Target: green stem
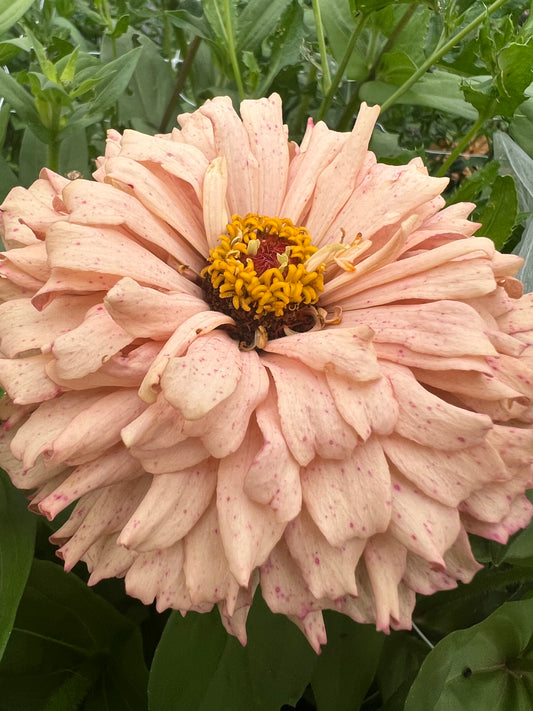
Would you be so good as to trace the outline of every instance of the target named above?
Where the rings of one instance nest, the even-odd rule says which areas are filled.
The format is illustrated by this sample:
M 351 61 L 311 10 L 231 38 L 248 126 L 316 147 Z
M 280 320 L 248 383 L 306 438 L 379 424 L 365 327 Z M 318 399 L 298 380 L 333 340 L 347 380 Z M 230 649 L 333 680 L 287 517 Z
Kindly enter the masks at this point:
M 54 137 L 47 145 L 47 167 L 51 170 L 57 173 L 59 168 L 59 154 L 60 142 Z
M 407 7 L 407 9 L 400 19 L 376 58 L 374 60 L 369 70 L 365 81 L 371 81 L 375 78 L 378 67 L 383 57 L 393 46 L 397 38 L 406 26 L 418 7 L 415 2 Z M 353 95 L 350 99 L 343 112 L 337 127 L 338 131 L 345 131 L 351 122 L 360 102 L 359 96 L 362 83 L 358 82 Z
M 449 169 L 457 158 L 463 151 L 476 137 L 485 122 L 492 112 L 492 108 L 493 104 L 491 104 L 485 112 L 482 113 L 474 123 L 468 132 L 460 139 L 455 147 L 436 173 L 436 177 L 441 177 L 446 175 Z
M 339 85 L 344 75 L 346 68 L 365 23 L 367 15 L 362 13 L 358 17 L 358 21 L 353 31 L 345 51 L 334 78 L 328 91 L 322 102 L 318 112 L 317 121 L 324 118 L 332 102 Z
M 224 0 L 224 22 L 228 45 L 228 49 L 236 83 L 239 95 L 241 101 L 245 99 L 245 95 L 243 83 L 237 57 L 233 34 L 233 30 L 231 22 L 230 4 L 231 0 Z
M 172 95 L 167 105 L 159 126 L 159 132 L 163 133 L 167 130 L 167 126 L 186 80 L 194 58 L 201 42 L 201 38 L 197 35 L 191 43 L 185 56 L 183 63 L 177 76 Z
M 321 60 L 322 74 L 322 86 L 323 94 L 326 95 L 330 89 L 331 83 L 331 78 L 328 61 L 328 56 L 326 48 L 325 39 L 322 20 L 319 0 L 312 0 L 313 11 L 314 15 L 317 38 Z
M 509 0 L 496 0 L 473 20 L 432 53 L 428 58 L 409 79 L 396 90 L 381 106 L 382 113 L 392 106 L 406 91 L 412 87 L 429 68 L 456 45 L 460 41 L 479 25 L 488 16 L 504 4 Z

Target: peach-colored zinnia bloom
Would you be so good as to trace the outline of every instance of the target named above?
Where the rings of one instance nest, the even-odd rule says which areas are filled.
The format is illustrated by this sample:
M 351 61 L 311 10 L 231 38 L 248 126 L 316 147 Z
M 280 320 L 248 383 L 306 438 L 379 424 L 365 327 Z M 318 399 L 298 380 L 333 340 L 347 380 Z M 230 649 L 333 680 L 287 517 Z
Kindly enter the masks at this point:
M 68 571 L 80 558 L 90 567 L 92 584 L 109 576 L 124 576 L 128 593 L 160 608 L 206 611 L 217 603 L 225 627 L 245 643 L 245 620 L 257 583 L 270 609 L 296 621 L 317 651 L 326 640 L 321 610 L 331 608 L 384 630 L 409 627 L 416 592 L 426 594 L 469 581 L 479 567 L 470 552 L 467 531 L 501 542 L 529 522 L 533 508 L 523 494 L 533 478 L 533 303 L 514 277 L 521 260 L 498 253 L 489 239 L 472 236 L 478 225 L 467 220 L 472 204 L 445 207 L 441 194 L 447 180 L 430 177 L 419 158 L 399 167 L 379 164 L 367 147 L 379 109 L 362 106 L 352 133 L 339 133 L 311 121 L 300 146 L 288 141 L 278 95 L 266 99 L 242 102 L 240 119 L 228 98 L 218 97 L 179 119 L 180 129 L 163 136 L 110 132 L 105 158 L 100 158 L 94 181 L 66 179 L 46 169 L 29 189 L 14 188 L 2 205 L 5 252 L 1 262 L 0 381 L 5 388 L 2 460 L 16 486 L 31 492 L 31 507 L 51 519 L 76 500 L 70 519 L 52 536 Z

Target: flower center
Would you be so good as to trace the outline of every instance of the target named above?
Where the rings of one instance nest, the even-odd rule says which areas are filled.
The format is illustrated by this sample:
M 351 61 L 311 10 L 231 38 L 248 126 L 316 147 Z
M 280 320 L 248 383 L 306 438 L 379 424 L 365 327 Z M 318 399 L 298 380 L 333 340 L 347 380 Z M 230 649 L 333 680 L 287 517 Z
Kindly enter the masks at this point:
M 276 338 L 285 334 L 287 329 L 305 331 L 313 327 L 316 321 L 310 307 L 317 303 L 323 288 L 324 263 L 309 271 L 306 267 L 306 262 L 318 249 L 312 245 L 310 236 L 305 228 L 294 226 L 291 220 L 248 214 L 243 218 L 235 214 L 227 227 L 227 233 L 220 236 L 218 245 L 209 251 L 208 265 L 201 272 L 207 300 L 212 308 L 232 316 L 236 323 L 235 336 L 243 342 L 243 347 L 258 347 L 269 338 Z

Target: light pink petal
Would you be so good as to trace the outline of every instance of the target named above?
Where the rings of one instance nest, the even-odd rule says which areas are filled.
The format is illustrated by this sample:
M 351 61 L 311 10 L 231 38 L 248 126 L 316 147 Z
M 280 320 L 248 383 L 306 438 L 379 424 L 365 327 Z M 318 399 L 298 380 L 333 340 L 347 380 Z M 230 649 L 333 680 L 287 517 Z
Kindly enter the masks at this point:
M 1 216 L 0 225 L 0 233 L 3 243 L 7 249 L 15 248 L 37 243 L 39 241 L 32 230 L 22 222 L 20 217 L 16 213 L 14 214 L 3 212 Z
M 52 361 L 52 356 L 47 353 L 18 359 L 0 359 L 0 382 L 2 386 L 17 405 L 23 405 L 41 402 L 53 398 L 63 390 L 57 383 L 50 379 L 46 371 L 46 367 Z
M 308 512 L 304 508 L 297 517 L 286 528 L 284 538 L 291 555 L 297 563 L 302 575 L 312 594 L 317 598 L 324 598 L 336 599 L 346 594 L 357 595 L 357 590 L 355 582 L 355 569 L 367 541 L 361 538 L 354 538 L 348 541 L 340 548 L 335 548 L 330 545 L 313 522 Z
M 423 369 L 435 371 L 475 371 L 486 374 L 491 375 L 491 371 L 484 356 L 441 357 L 439 354 L 425 354 L 413 351 L 399 344 L 374 343 L 374 349 L 379 360 L 382 361 L 388 361 L 410 367 L 414 372 L 414 369 Z
M 79 466 L 46 497 L 39 502 L 39 511 L 51 520 L 75 500 L 92 491 L 103 488 L 119 482 L 136 479 L 144 473 L 140 465 L 124 447 L 114 447 L 95 459 Z
M 412 351 L 431 354 L 436 354 L 440 357 L 452 357 L 468 355 L 496 355 L 496 351 L 485 334 L 487 325 L 471 307 L 460 302 L 448 301 L 438 301 L 429 303 L 392 305 L 343 312 L 342 326 L 366 325 L 374 331 L 374 344 L 398 343 Z
M 353 430 L 340 416 L 324 376 L 292 360 L 275 355 L 264 356 L 263 362 L 271 373 L 276 386 L 279 413 L 284 437 L 295 459 L 303 466 L 307 465 L 315 455 L 326 458 L 343 459 L 350 453 L 357 442 L 357 438 Z
M 517 427 L 502 426 L 495 423 L 492 429 L 487 436 L 487 441 L 496 448 L 505 463 L 512 469 L 531 464 L 531 452 L 533 452 L 533 429 Z
M 461 516 L 465 529 L 469 532 L 497 542 L 502 544 L 506 544 L 510 536 L 529 524 L 533 513 L 533 506 L 526 496 L 523 495 L 518 497 L 512 502 L 509 513 L 500 522 L 492 523 L 478 520 L 464 513 Z
M 61 268 L 53 268 L 46 283 L 36 291 L 31 299 L 31 303 L 37 310 L 41 311 L 46 308 L 57 298 L 64 295 L 72 295 L 76 296 L 107 291 L 119 280 L 119 276 L 100 274 L 96 272 L 73 270 Z M 102 293 L 98 301 L 103 297 Z
M 151 486 L 140 504 L 124 527 L 118 539 L 119 545 L 141 551 L 153 550 L 168 547 L 184 537 L 201 517 L 210 502 L 216 487 L 216 463 L 212 460 L 208 460 L 199 466 L 171 473 L 154 476 Z
M 40 234 L 44 234 L 49 226 L 62 217 L 51 207 L 51 199 L 55 192 L 47 188 L 47 196 L 39 195 L 39 184 L 48 182 L 41 180 L 34 183 L 30 189 L 17 186 L 10 191 L 0 207 L 5 212 L 21 216 L 23 223 L 27 225 L 35 232 Z
M 399 434 L 420 444 L 446 450 L 456 450 L 482 443 L 487 433 L 492 427 L 492 420 L 487 416 L 468 411 L 448 403 L 424 389 L 407 369 L 400 366 L 387 364 L 385 371 L 390 380 L 400 408 L 400 414 L 395 428 Z
M 60 377 L 65 379 L 82 377 L 99 369 L 103 363 L 133 341 L 132 337 L 112 320 L 102 304 L 98 304 L 89 310 L 82 324 L 68 332 L 60 335 L 53 342 L 52 351 L 56 361 L 57 372 Z
M 327 644 L 327 635 L 322 613 L 318 610 L 307 613 L 303 618 L 291 615 L 287 615 L 290 620 L 300 629 L 307 639 L 313 649 L 317 654 L 321 654 L 321 646 Z
M 69 213 L 69 221 L 83 225 L 122 226 L 138 237 L 142 244 L 155 253 L 159 252 L 165 261 L 168 253 L 181 264 L 190 266 L 198 273 L 203 266 L 203 257 L 179 237 L 167 224 L 147 210 L 135 197 L 106 183 L 98 183 L 93 181 L 75 180 L 66 187 L 63 196 Z
M 38 289 L 49 276 L 50 270 L 47 260 L 47 252 L 44 242 L 40 241 L 17 249 L 10 250 L 1 254 L 0 267 L 0 274 L 9 278 L 13 278 L 15 282 L 28 287 L 35 285 Z
M 183 113 L 178 115 L 178 122 L 181 127 L 181 131 L 174 129 L 170 137 L 178 143 L 183 143 L 197 147 L 206 157 L 210 162 L 216 157 L 216 153 L 212 122 L 198 110 L 191 113 Z
M 374 432 L 380 434 L 388 434 L 394 430 L 399 414 L 399 407 L 388 378 L 382 377 L 374 381 L 355 383 L 352 379 L 326 371 L 327 382 L 334 399 L 335 405 L 346 422 L 350 424 L 360 437 L 365 441 Z
M 479 520 L 495 523 L 499 522 L 508 515 L 513 501 L 517 496 L 533 486 L 533 468 L 530 464 L 520 469 L 515 469 L 514 476 L 506 481 L 494 481 L 481 489 L 473 492 L 460 506 L 460 510 Z
M 89 271 L 122 277 L 128 276 L 141 283 L 161 288 L 200 296 L 200 290 L 187 279 L 129 238 L 121 231 L 111 228 L 101 229 L 94 227 L 58 222 L 48 231 L 46 244 L 51 266 L 82 271 Z
M 183 541 L 185 554 L 184 569 L 187 588 L 194 604 L 206 602 L 219 602 L 229 597 L 230 602 L 236 603 L 239 586 L 229 569 L 220 534 L 216 506 L 213 501 L 200 519 L 189 532 Z
M 334 330 L 313 331 L 305 333 L 300 333 L 269 341 L 264 350 L 271 353 L 275 353 L 299 360 L 314 370 L 332 372 L 359 381 L 373 380 L 380 376 L 380 370 L 372 346 L 373 331 L 366 326 L 351 328 L 341 328 Z
M 161 344 L 148 342 L 141 345 L 125 354 L 119 353 L 109 359 L 94 373 L 75 379 L 63 379 L 58 374 L 55 360 L 49 362 L 46 368 L 47 375 L 56 383 L 69 390 L 85 390 L 100 387 L 139 387 L 147 371 L 161 350 Z
M 257 161 L 250 149 L 250 143 L 247 131 L 233 108 L 231 98 L 220 96 L 208 101 L 199 109 L 200 113 L 208 118 L 212 122 L 215 145 L 218 156 L 226 157 L 228 176 L 228 184 L 227 197 L 230 214 L 238 214 L 244 216 L 250 212 L 258 212 L 258 166 Z
M 459 534 L 460 528 L 459 514 L 456 508 L 448 507 L 426 496 L 409 482 L 399 475 L 393 476 L 392 499 L 392 511 L 388 533 L 393 536 L 410 551 L 420 556 L 429 562 L 445 567 L 443 556 L 447 550 L 451 547 Z
M 252 461 L 244 482 L 244 491 L 250 499 L 264 505 L 269 505 L 276 513 L 279 521 L 290 521 L 301 511 L 302 496 L 300 480 L 300 466 L 292 457 L 283 436 L 274 397 L 268 397 L 257 407 L 256 418 L 263 437 L 263 444 Z
M 184 440 L 183 425 L 184 419 L 176 409 L 166 401 L 161 392 L 156 401 L 150 405 L 134 420 L 122 429 L 121 436 L 124 443 L 127 447 L 144 446 L 154 449 L 167 447 Z
M 135 389 L 119 389 L 108 394 L 103 394 L 101 398 L 93 404 L 87 407 L 70 421 L 62 432 L 54 441 L 50 459 L 52 463 L 64 462 L 70 465 L 78 465 L 89 461 L 120 441 L 122 428 L 141 414 L 146 407 L 145 403 L 140 400 Z
M 209 332 L 226 323 L 233 324 L 233 318 L 220 313 L 207 311 L 195 314 L 179 326 L 155 358 L 146 373 L 139 390 L 140 397 L 147 403 L 155 402 L 159 391 L 162 376 L 172 357 L 179 356 L 185 353 L 193 341 L 200 336 Z
M 510 478 L 510 473 L 495 449 L 486 442 L 466 449 L 448 451 L 420 445 L 397 435 L 391 435 L 381 438 L 381 443 L 387 456 L 403 475 L 430 497 L 448 506 L 457 506 L 475 490 L 495 480 L 504 480 Z
M 512 301 L 512 310 L 498 317 L 498 327 L 506 333 L 513 334 L 533 331 L 533 292 L 523 295 L 520 299 Z
M 321 245 L 325 237 L 329 234 L 328 229 L 335 218 L 355 189 L 357 180 L 360 176 L 367 152 L 367 147 L 376 121 L 379 114 L 379 106 L 368 107 L 364 101 L 360 107 L 356 122 L 345 144 L 332 162 L 323 170 L 318 179 L 311 206 L 309 215 L 306 220 L 306 226 L 312 236 L 314 245 Z M 331 190 L 333 184 L 336 190 Z
M 190 184 L 194 190 L 199 201 L 202 199 L 202 189 L 203 177 L 208 165 L 208 161 L 204 154 L 196 147 L 185 142 L 178 142 L 157 136 L 151 136 L 127 128 L 122 135 L 121 143 L 120 156 L 144 163 L 150 163 L 154 162 L 160 164 L 166 171 Z
M 276 515 L 269 506 L 263 506 L 249 499 L 244 492 L 244 481 L 254 456 L 261 442 L 259 434 L 251 429 L 239 450 L 221 460 L 219 464 L 217 491 L 217 507 L 222 541 L 231 572 L 241 586 L 248 586 L 252 569 L 262 565 L 282 535 L 285 524 L 278 521 Z
M 80 296 L 74 297 L 66 296 L 58 297 L 45 311 L 39 312 L 28 299 L 16 299 L 0 305 L 0 329 L 1 349 L 9 358 L 27 350 L 38 348 L 48 350 L 55 337 L 72 329 L 79 325 L 88 309 L 98 302 L 98 298 L 92 295 Z
M 106 181 L 137 198 L 148 211 L 170 225 L 180 235 L 201 255 L 206 253 L 206 242 L 201 223 L 201 212 L 200 205 L 190 186 L 169 175 L 162 170 L 158 171 L 153 167 L 149 168 L 127 158 L 117 157 L 109 160 L 106 165 Z
M 407 217 L 415 213 L 419 206 L 441 194 L 449 181 L 445 178 L 433 178 L 428 176 L 427 170 L 419 159 L 414 159 L 408 165 L 395 166 L 378 163 L 371 168 L 360 185 L 355 189 L 345 207 L 341 210 L 330 228 L 330 233 L 335 241 L 343 228 L 353 225 L 356 233 L 361 232 L 364 238 L 370 238 L 379 230 L 388 225 L 398 224 Z
M 348 139 L 348 135 L 329 130 L 323 122 L 318 122 L 309 132 L 307 145 L 302 142 L 301 151 L 292 161 L 290 167 L 288 188 L 281 209 L 281 215 L 292 220 L 294 224 L 300 224 L 315 189 L 318 176 L 333 160 Z
M 116 535 L 111 534 L 107 536 L 102 536 L 88 549 L 84 555 L 84 559 L 91 574 L 87 583 L 90 587 L 105 579 L 116 577 L 123 578 L 137 556 L 135 552 L 117 546 L 116 541 Z
M 66 571 L 70 571 L 86 552 L 89 548 L 100 536 L 120 531 L 131 515 L 145 494 L 148 487 L 150 477 L 140 477 L 133 481 L 126 481 L 98 491 L 87 494 L 81 500 L 82 507 L 86 498 L 92 497 L 90 508 L 74 532 L 65 544 L 57 551 L 57 555 L 64 561 Z M 52 541 L 59 541 L 68 529 L 68 525 L 63 525 L 52 537 Z
M 353 537 L 366 538 L 386 530 L 391 517 L 391 489 L 389 469 L 381 447 L 376 438 L 372 437 L 356 448 L 351 456 L 341 462 L 316 458 L 301 474 L 303 499 L 314 521 L 329 543 L 333 546 L 340 547 Z
M 257 206 L 253 209 L 261 215 L 281 216 L 281 206 L 285 193 L 289 167 L 288 134 L 287 128 L 283 123 L 281 100 L 278 94 L 273 94 L 269 97 L 258 100 L 243 101 L 240 108 L 244 127 L 248 134 L 251 151 L 258 164 L 258 199 Z
M 220 156 L 211 162 L 205 174 L 203 188 L 204 192 L 203 203 L 203 217 L 208 249 L 217 246 L 218 240 L 221 235 L 225 234 L 227 225 L 231 218 L 227 206 L 226 197 L 228 182 L 227 166 L 225 156 Z
M 16 457 L 24 462 L 25 469 L 31 467 L 41 453 L 51 451 L 53 443 L 73 418 L 98 401 L 103 393 L 96 391 L 92 391 L 84 393 L 65 393 L 53 400 L 42 403 L 29 418 L 18 430 L 11 445 L 13 453 Z
M 150 338 L 156 340 L 163 340 L 171 336 L 179 325 L 195 314 L 208 309 L 204 301 L 189 294 L 165 294 L 158 290 L 140 285 L 128 276 L 118 282 L 107 294 L 104 299 L 105 308 L 113 320 L 126 331 L 136 338 Z M 1 311 L 0 313 L 0 335 L 1 333 Z
M 398 586 L 404 574 L 406 566 L 406 548 L 393 537 L 387 534 L 379 534 L 369 539 L 364 550 L 364 559 L 374 593 L 376 613 L 376 629 L 388 633 L 391 620 L 400 622 L 400 603 L 398 593 Z
M 419 368 L 412 368 L 413 373 L 418 381 L 433 388 L 446 392 L 455 393 L 461 396 L 473 397 L 477 399 L 493 401 L 498 400 L 512 401 L 522 397 L 520 392 L 502 383 L 493 374 L 450 369 L 439 371 L 424 370 Z
M 330 280 L 326 286 L 321 302 L 324 306 L 329 303 L 337 304 L 347 298 L 346 309 L 362 308 L 395 301 L 402 298 L 411 298 L 408 294 L 427 293 L 427 299 L 454 298 L 466 299 L 484 295 L 494 290 L 496 284 L 489 260 L 495 252 L 494 243 L 487 238 L 473 237 L 455 241 L 386 265 L 357 277 L 357 273 L 344 273 Z
M 170 359 L 161 379 L 161 387 L 166 399 L 181 412 L 186 419 L 197 420 L 205 415 L 234 392 L 241 376 L 242 368 L 240 353 L 236 342 L 222 331 L 214 331 L 196 339 L 189 347 L 185 355 Z
M 204 461 L 209 457 L 209 453 L 199 438 L 187 438 L 183 437 L 183 440 L 173 445 L 165 447 L 158 447 L 150 444 L 144 447 L 131 447 L 130 450 L 135 457 L 139 460 L 146 471 L 155 474 L 165 474 L 174 472 L 189 467 L 194 467 Z
M 184 558 L 183 543 L 180 541 L 170 547 L 160 551 L 143 553 L 138 556 L 129 569 L 125 578 L 126 591 L 128 595 L 138 598 L 147 606 L 157 597 L 157 609 L 160 611 L 172 606 L 180 610 L 185 611 L 191 609 L 191 601 L 185 586 L 185 580 L 182 568 Z
M 230 614 L 226 601 L 217 604 L 218 606 L 222 624 L 228 633 L 234 636 L 238 639 L 242 646 L 246 646 L 247 642 L 246 620 L 253 601 L 253 594 L 252 585 L 249 589 L 240 587 L 233 603 L 234 611 Z
M 246 434 L 250 418 L 258 405 L 265 399 L 269 388 L 269 381 L 267 373 L 257 353 L 253 351 L 241 351 L 239 355 L 241 373 L 235 389 L 232 394 L 218 404 L 199 420 L 185 422 L 184 432 L 199 435 L 204 445 L 211 454 L 220 459 L 235 451 L 241 444 Z

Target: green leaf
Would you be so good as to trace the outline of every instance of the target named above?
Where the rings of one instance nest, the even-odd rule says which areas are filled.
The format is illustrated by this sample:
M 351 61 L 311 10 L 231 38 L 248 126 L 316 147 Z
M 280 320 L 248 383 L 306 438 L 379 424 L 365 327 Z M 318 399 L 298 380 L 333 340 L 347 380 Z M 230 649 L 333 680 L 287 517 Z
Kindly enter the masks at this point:
M 19 179 L 3 156 L 0 155 L 0 203 L 4 200 L 10 190 L 19 184 Z M 2 249 L 1 242 L 0 243 L 0 250 Z
M 216 610 L 209 614 L 188 613 L 184 619 L 176 612 L 169 618 L 153 660 L 148 691 L 150 711 L 168 711 L 172 709 L 185 709 L 189 711 L 214 711 L 220 709 L 235 711 L 278 711 L 284 703 L 294 705 L 301 696 L 311 677 L 317 657 L 299 630 L 283 616 L 271 614 L 262 599 L 257 594 L 247 622 L 248 642 L 245 648 L 224 630 Z
M 5 648 L 10 635 L 18 605 L 28 576 L 33 558 L 35 531 L 35 517 L 28 512 L 26 499 L 22 493 L 14 488 L 5 472 L 0 469 L 0 636 L 0 660 L 4 652 Z M 2 171 L 7 165 L 0 163 L 0 184 L 4 187 Z
M 246 5 L 238 18 L 238 24 L 236 44 L 236 48 L 238 52 L 248 50 L 253 51 L 258 49 L 263 41 L 273 33 L 280 21 L 291 0 L 270 0 L 268 3 L 263 0 L 250 0 Z
M 500 51 L 497 58 L 497 63 L 499 71 L 495 78 L 497 88 L 499 92 L 499 113 L 506 117 L 511 117 L 519 105 L 526 99 L 524 92 L 533 80 L 533 44 L 524 45 L 516 43 L 511 43 Z
M 381 651 L 385 636 L 369 625 L 357 624 L 345 616 L 327 612 L 325 616 L 328 641 L 319 658 L 312 679 L 311 684 L 318 711 L 352 711 L 359 708 L 374 678 L 379 661 Z
M 491 238 L 498 249 L 501 249 L 511 234 L 518 212 L 518 199 L 514 180 L 510 175 L 496 176 L 488 203 L 476 218 L 482 225 L 476 233 Z
M 304 35 L 303 20 L 303 11 L 297 0 L 293 0 L 282 17 L 280 23 L 280 31 L 275 35 L 275 39 L 272 45 L 272 51 L 267 70 L 255 96 L 262 96 L 266 95 L 272 82 L 284 67 L 296 64 L 300 58 L 301 47 Z
M 475 120 L 478 116 L 477 112 L 464 98 L 461 91 L 461 78 L 445 71 L 436 70 L 426 74 L 410 89 L 403 94 L 398 101 L 399 104 L 411 104 L 429 107 L 461 117 Z M 373 81 L 362 84 L 360 95 L 362 99 L 371 103 L 381 104 L 397 90 L 396 86 L 379 81 Z
M 320 10 L 326 36 L 330 50 L 337 63 L 341 62 L 355 27 L 355 21 L 350 10 L 349 3 L 345 0 L 319 0 Z M 345 77 L 350 80 L 358 81 L 366 78 L 368 69 L 366 58 L 362 54 L 357 45 L 346 67 Z
M 481 192 L 492 185 L 498 174 L 499 166 L 497 161 L 492 161 L 487 163 L 483 168 L 472 173 L 472 175 L 462 182 L 458 188 L 453 194 L 447 204 L 454 204 L 460 202 L 475 202 Z
M 19 607 L 13 631 L 0 668 L 0 711 L 19 709 L 26 711 L 53 711 L 78 709 L 83 701 L 83 711 L 145 711 L 147 671 L 143 659 L 141 639 L 137 626 L 118 613 L 112 606 L 87 587 L 75 574 L 66 574 L 58 564 L 35 560 Z
M 117 101 L 120 96 L 126 89 L 134 72 L 143 50 L 142 46 L 131 50 L 125 54 L 110 62 L 103 66 L 92 78 L 97 79 L 98 83 L 95 88 L 95 95 L 89 111 L 89 115 L 97 115 L 104 111 Z
M 226 3 L 229 10 L 229 18 L 230 29 L 236 28 L 236 3 L 232 0 L 204 0 L 202 6 L 207 20 L 217 39 L 219 44 L 226 49 L 229 45 L 230 39 L 228 36 L 228 27 L 226 26 L 225 9 Z
M 60 81 L 63 83 L 71 83 L 73 80 L 75 75 L 76 67 L 79 55 L 79 47 L 76 47 L 70 55 L 66 58 L 63 58 L 63 61 L 67 59 L 64 67 L 61 72 L 60 77 Z
M 0 42 L 0 65 L 3 65 L 22 51 L 30 52 L 32 47 L 31 42 L 28 37 L 22 37 L 18 38 L 13 38 Z
M 0 0 L 0 35 L 4 33 L 9 29 L 20 19 L 33 3 L 34 0 Z
M 432 650 L 424 662 L 407 698 L 405 711 L 448 711 L 452 709 L 464 709 L 470 711 L 531 711 L 533 695 L 533 598 L 505 604 L 482 622 L 468 629 L 451 633 Z
M 17 82 L 15 78 L 8 74 L 4 69 L 0 68 L 0 94 L 10 105 L 22 122 L 28 125 L 31 130 L 44 141 L 46 142 L 48 137 L 48 132 L 41 121 L 33 100 L 29 93 Z

